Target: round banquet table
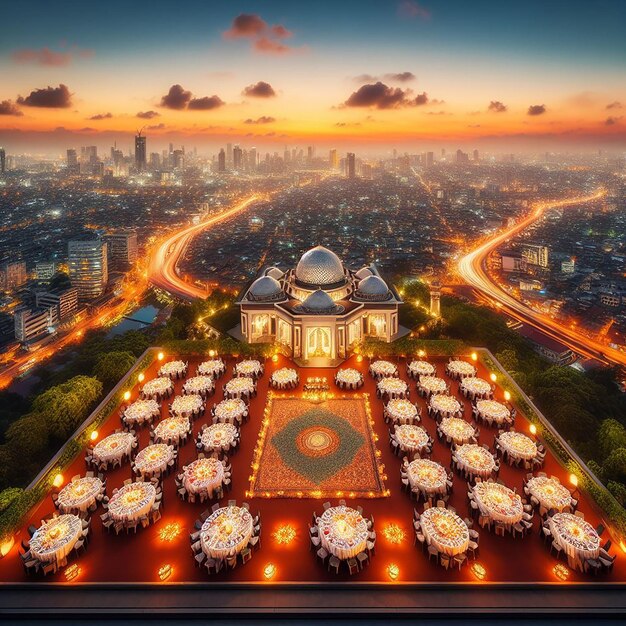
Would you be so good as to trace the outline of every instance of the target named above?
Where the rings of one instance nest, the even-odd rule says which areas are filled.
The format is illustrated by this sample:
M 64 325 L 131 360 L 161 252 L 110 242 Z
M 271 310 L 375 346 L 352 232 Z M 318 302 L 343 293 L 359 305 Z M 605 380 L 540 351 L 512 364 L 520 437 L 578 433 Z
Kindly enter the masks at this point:
M 369 369 L 370 375 L 377 379 L 384 377 L 393 377 L 397 376 L 398 371 L 397 366 L 393 363 L 389 361 L 383 360 L 378 360 L 370 364 Z
M 429 405 L 432 411 L 443 417 L 451 417 L 459 415 L 461 412 L 462 407 L 458 400 L 452 396 L 445 394 L 435 394 L 430 396 Z
M 406 399 L 400 398 L 392 399 L 384 406 L 384 412 L 388 419 L 397 424 L 412 424 L 420 421 L 417 407 L 413 403 Z
M 335 379 L 336 384 L 342 389 L 354 390 L 360 387 L 364 384 L 363 375 L 357 369 L 350 368 L 339 369 L 336 374 Z
M 215 384 L 213 378 L 210 376 L 197 376 L 186 379 L 182 389 L 184 394 L 205 396 L 209 394 L 214 390 Z
M 395 428 L 395 437 L 398 442 L 399 446 L 402 451 L 411 453 L 420 452 L 429 445 L 430 441 L 428 433 L 420 426 L 404 424 L 406 425 L 397 425 Z
M 82 512 L 86 511 L 95 503 L 97 498 L 104 491 L 104 484 L 99 478 L 86 476 L 71 481 L 58 493 L 57 503 L 58 507 L 61 512 L 70 512 L 78 510 Z
M 357 510 L 342 505 L 335 507 L 330 507 L 317 519 L 317 523 L 322 546 L 331 554 L 343 560 L 355 557 L 361 552 L 366 551 L 368 535 L 367 522 Z
M 197 368 L 197 374 L 201 376 L 209 376 L 215 379 L 218 378 L 225 373 L 226 369 L 225 363 L 220 359 L 210 359 L 199 364 Z
M 174 457 L 174 448 L 170 445 L 162 443 L 148 445 L 148 446 L 139 451 L 135 458 L 134 464 L 137 473 L 144 475 L 160 474 L 166 469 L 168 464 Z
M 108 504 L 108 510 L 112 519 L 116 521 L 126 522 L 136 520 L 149 513 L 156 499 L 156 487 L 150 482 L 135 482 L 123 486 L 115 493 L 112 495 Z
M 270 380 L 271 386 L 276 389 L 282 390 L 295 388 L 298 384 L 298 375 L 296 370 L 292 368 L 280 368 L 272 373 Z
M 390 399 L 401 398 L 405 398 L 409 392 L 407 383 L 400 378 L 392 377 L 383 377 L 377 384 L 377 390 L 381 395 Z
M 173 383 L 169 377 L 159 377 L 145 383 L 141 391 L 142 397 L 147 399 L 149 398 L 153 398 L 160 400 L 173 391 Z
M 422 532 L 428 544 L 434 546 L 439 552 L 451 556 L 465 552 L 469 546 L 469 529 L 463 520 L 455 513 L 445 508 L 437 507 L 431 507 L 423 512 L 420 517 L 420 523 Z
M 530 460 L 537 456 L 537 447 L 534 441 L 522 433 L 511 431 L 501 433 L 498 437 L 499 444 L 502 450 L 507 452 L 509 456 L 515 459 Z
M 472 377 L 476 375 L 476 368 L 472 364 L 465 361 L 459 360 L 454 360 L 449 362 L 446 366 L 446 373 L 451 377 L 458 380 L 459 379 L 467 377 Z
M 436 371 L 434 366 L 426 361 L 415 360 L 410 362 L 407 366 L 407 373 L 411 378 L 419 380 L 420 376 L 431 376 L 435 375 Z
M 187 369 L 187 364 L 181 360 L 176 360 L 163 364 L 158 371 L 158 375 L 162 377 L 176 377 L 185 376 Z
M 478 401 L 476 404 L 476 411 L 481 418 L 500 424 L 501 424 L 509 420 L 511 414 L 508 408 L 503 404 L 494 400 L 487 400 L 483 399 Z
M 225 450 L 235 445 L 238 434 L 238 430 L 235 425 L 227 423 L 220 423 L 207 426 L 203 431 L 200 437 L 200 441 L 205 451 L 214 451 Z
M 473 495 L 481 513 L 487 516 L 492 520 L 510 525 L 515 524 L 521 520 L 524 512 L 521 497 L 512 490 L 504 485 L 494 482 L 479 482 L 472 489 Z
M 82 533 L 82 521 L 78 516 L 70 514 L 64 514 L 52 518 L 42 524 L 32 537 L 30 541 L 30 551 L 34 558 L 41 562 L 59 562 L 66 558 L 79 539 Z
M 235 376 L 239 376 L 256 378 L 261 376 L 263 372 L 263 367 L 260 361 L 252 359 L 247 359 L 249 360 L 244 360 L 236 364 L 234 369 L 235 373 Z
M 183 483 L 188 492 L 196 494 L 202 493 L 206 493 L 210 495 L 221 486 L 224 480 L 224 466 L 218 459 L 212 458 L 203 458 L 194 461 L 184 468 Z
M 412 489 L 424 492 L 430 495 L 444 495 L 447 491 L 447 473 L 445 468 L 439 464 L 428 459 L 417 459 L 408 464 L 407 469 L 408 479 Z
M 469 397 L 473 399 L 476 398 L 489 398 L 492 394 L 492 388 L 489 382 L 481 378 L 470 376 L 462 379 L 460 383 L 460 389 Z
M 600 550 L 600 538 L 593 526 L 583 519 L 570 513 L 564 513 L 560 512 L 553 515 L 548 521 L 549 527 L 554 539 L 562 548 L 569 557 L 576 559 L 595 559 L 599 556 Z
M 240 553 L 247 545 L 252 536 L 253 528 L 253 521 L 250 512 L 243 507 L 229 506 L 215 510 L 205 521 L 200 532 L 200 537 L 202 549 L 209 557 L 222 560 Z
M 463 419 L 452 417 L 447 417 L 442 420 L 438 427 L 445 437 L 449 438 L 458 445 L 471 442 L 474 438 L 476 433 L 472 425 Z
M 541 506 L 547 509 L 554 509 L 558 511 L 562 511 L 571 506 L 572 497 L 568 489 L 557 480 L 546 476 L 537 476 L 528 480 L 526 487 L 530 495 L 535 497 Z
M 128 424 L 141 424 L 152 421 L 152 420 L 160 415 L 160 405 L 156 400 L 152 399 L 147 400 L 138 400 L 131 404 L 124 410 L 123 417 L 123 421 Z
M 202 411 L 204 402 L 202 397 L 197 394 L 192 394 L 190 395 L 177 396 L 173 401 L 171 405 L 171 411 L 173 415 L 184 417 L 190 417 L 197 414 Z
M 120 460 L 125 456 L 129 456 L 136 441 L 135 436 L 130 433 L 124 432 L 117 432 L 106 437 L 96 444 L 93 450 L 93 458 L 98 462 L 110 462 L 114 460 Z
M 422 376 L 417 383 L 418 389 L 429 396 L 433 394 L 446 394 L 448 390 L 446 381 L 444 379 L 434 376 Z
M 254 394 L 255 388 L 255 383 L 253 378 L 249 377 L 239 377 L 229 380 L 226 384 L 224 389 L 226 398 L 234 398 L 249 399 Z
M 154 429 L 155 436 L 155 440 L 177 445 L 183 437 L 191 431 L 191 425 L 188 417 L 176 416 L 162 420 Z
M 457 460 L 458 466 L 474 475 L 484 477 L 489 477 L 496 468 L 496 464 L 492 454 L 481 446 L 474 444 L 463 444 L 457 448 L 454 454 Z
M 215 406 L 213 411 L 214 419 L 219 422 L 230 423 L 241 423 L 247 415 L 248 409 L 246 404 L 242 399 L 236 398 L 221 401 Z

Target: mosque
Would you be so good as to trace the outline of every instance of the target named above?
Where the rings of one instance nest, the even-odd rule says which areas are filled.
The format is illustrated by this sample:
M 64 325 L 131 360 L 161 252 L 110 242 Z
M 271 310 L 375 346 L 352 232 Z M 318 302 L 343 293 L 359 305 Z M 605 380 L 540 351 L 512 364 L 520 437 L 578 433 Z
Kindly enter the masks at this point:
M 393 341 L 399 336 L 398 307 L 402 302 L 397 292 L 382 279 L 374 264 L 355 271 L 347 268 L 333 251 L 319 245 L 304 253 L 295 268 L 284 271 L 276 267 L 267 268 L 244 290 L 238 302 L 241 320 L 241 336 L 250 343 L 270 342 L 279 344 L 295 359 L 306 363 L 312 360 L 337 361 L 349 356 L 357 344 L 366 338 L 374 338 L 387 342 Z

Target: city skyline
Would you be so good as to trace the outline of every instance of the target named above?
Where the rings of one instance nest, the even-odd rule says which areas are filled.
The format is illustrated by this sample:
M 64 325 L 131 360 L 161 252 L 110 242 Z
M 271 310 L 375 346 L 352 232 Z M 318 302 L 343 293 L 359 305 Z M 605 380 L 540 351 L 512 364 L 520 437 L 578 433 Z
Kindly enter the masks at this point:
M 67 147 L 93 144 L 104 148 L 116 142 L 132 148 L 134 135 L 141 127 L 157 150 L 173 141 L 213 152 L 226 141 L 271 150 L 306 144 L 380 154 L 393 147 L 404 150 L 462 146 L 501 151 L 524 150 L 623 149 L 626 143 L 623 112 L 626 107 L 626 50 L 620 32 L 626 16 L 626 6 L 605 2 L 599 10 L 581 2 L 546 7 L 534 2 L 516 7 L 494 7 L 492 3 L 422 2 L 407 1 L 373 3 L 365 10 L 354 2 L 293 7 L 281 2 L 259 8 L 247 3 L 225 7 L 193 3 L 173 28 L 165 11 L 138 3 L 129 7 L 113 3 L 108 14 L 95 16 L 69 2 L 54 13 L 45 3 L 34 3 L 29 30 L 8 28 L 0 47 L 0 67 L 5 78 L 0 93 L 0 144 L 14 152 L 38 152 L 56 156 Z M 4 8 L 5 24 L 18 23 L 16 7 Z

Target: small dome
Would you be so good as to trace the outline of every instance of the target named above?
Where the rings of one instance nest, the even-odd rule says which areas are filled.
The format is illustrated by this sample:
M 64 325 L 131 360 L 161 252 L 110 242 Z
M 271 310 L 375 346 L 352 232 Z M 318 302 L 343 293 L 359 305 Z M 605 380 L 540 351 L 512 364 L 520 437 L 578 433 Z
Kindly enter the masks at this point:
M 328 294 L 319 288 L 318 290 L 310 294 L 297 309 L 305 313 L 320 314 L 333 314 L 342 312 L 344 310 L 342 306 L 336 304 Z
M 267 270 L 266 269 L 265 275 L 273 278 L 277 280 L 283 277 L 284 273 L 279 269 L 276 267 L 272 267 Z
M 279 282 L 274 278 L 270 276 L 262 276 L 253 282 L 248 292 L 249 298 L 255 300 L 275 299 L 284 295 Z
M 373 272 L 367 267 L 363 267 L 355 273 L 356 278 L 360 280 L 361 280 L 368 277 L 373 275 Z
M 368 300 L 373 301 L 386 300 L 390 298 L 390 294 L 389 289 L 384 280 L 377 276 L 371 275 L 361 280 L 358 285 L 355 295 L 358 299 Z
M 322 246 L 317 246 L 304 253 L 298 263 L 295 272 L 296 279 L 307 285 L 326 286 L 345 283 L 346 278 L 342 262 L 335 253 Z

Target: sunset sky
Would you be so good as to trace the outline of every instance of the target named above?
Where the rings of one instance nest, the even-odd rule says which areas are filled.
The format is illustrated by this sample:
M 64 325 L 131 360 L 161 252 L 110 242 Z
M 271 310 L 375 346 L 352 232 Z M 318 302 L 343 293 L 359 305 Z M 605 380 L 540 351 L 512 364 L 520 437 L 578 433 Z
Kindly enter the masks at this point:
M 440 146 L 482 147 L 493 150 L 626 147 L 626 2 L 559 0 L 512 2 L 435 0 L 300 2 L 111 2 L 100 4 L 77 2 L 4 3 L 0 31 L 0 143 L 13 152 L 28 151 L 60 152 L 68 147 L 92 144 L 107 148 L 115 139 L 124 150 L 130 146 L 133 132 L 144 125 L 151 152 L 171 142 L 210 151 L 227 141 L 274 150 L 310 143 L 337 148 L 417 150 Z

